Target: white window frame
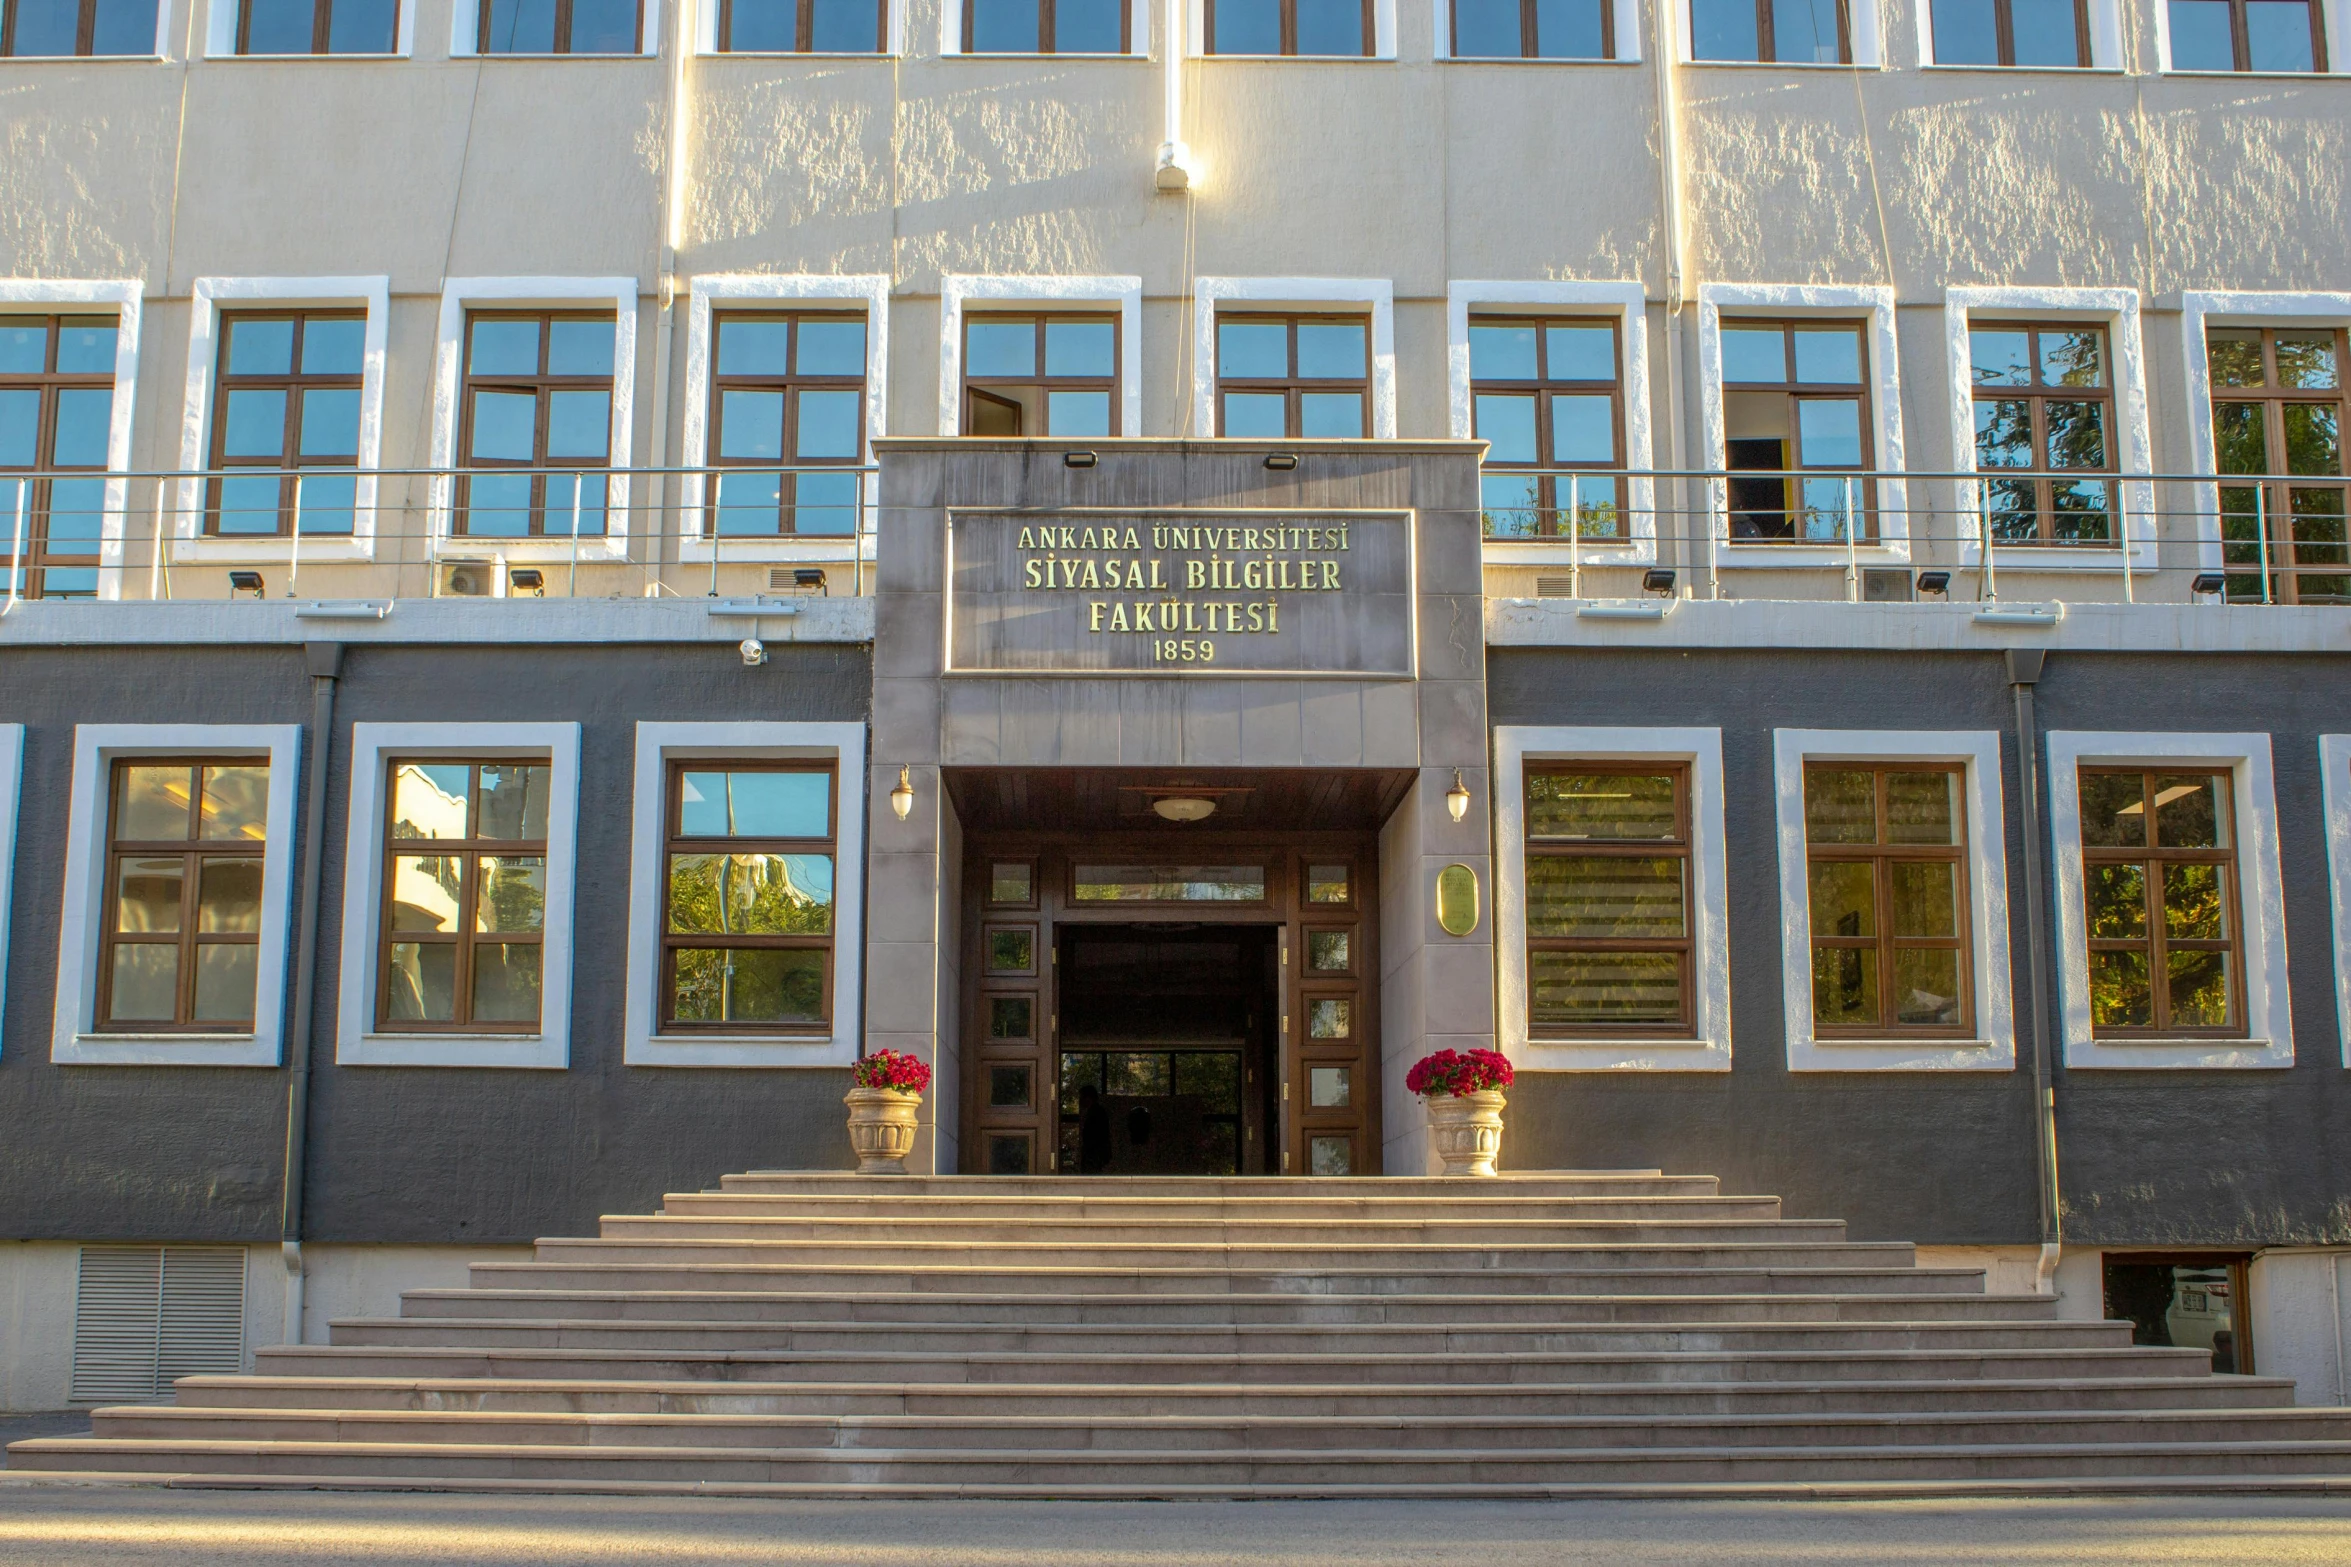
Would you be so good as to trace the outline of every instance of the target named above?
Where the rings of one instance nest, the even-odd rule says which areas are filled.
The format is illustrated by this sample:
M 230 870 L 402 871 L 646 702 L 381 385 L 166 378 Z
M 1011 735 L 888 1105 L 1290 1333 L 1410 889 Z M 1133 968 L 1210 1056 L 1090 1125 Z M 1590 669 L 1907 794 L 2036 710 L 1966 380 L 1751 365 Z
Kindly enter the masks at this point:
M 1451 0 L 1432 0 L 1434 59 L 1476 65 L 1594 66 L 1638 63 L 1644 58 L 1642 30 L 1638 0 L 1608 0 L 1612 14 L 1612 40 L 1617 53 L 1604 59 L 1567 59 L 1508 57 L 1460 56 L 1453 54 L 1451 32 L 1453 20 Z
M 568 1066 L 572 1002 L 580 769 L 580 725 L 573 722 L 416 723 L 359 722 L 352 724 L 345 868 L 343 877 L 336 1061 L 342 1066 L 419 1066 L 563 1070 Z M 551 766 L 546 861 L 540 1029 L 534 1035 L 376 1032 L 386 821 L 386 767 L 394 755 L 547 758 Z
M 127 524 L 128 480 L 122 476 L 130 463 L 144 285 L 136 280 L 72 280 L 0 279 L 0 314 L 67 313 L 90 307 L 93 315 L 111 308 L 117 316 L 117 343 L 111 403 L 107 459 L 97 583 L 98 599 L 121 598 Z M 159 13 L 168 14 L 171 7 L 159 4 Z M 13 518 L 0 525 L 13 528 Z
M 681 418 L 684 466 L 696 470 L 710 465 L 710 401 L 715 364 L 714 309 L 751 308 L 785 310 L 833 305 L 860 307 L 866 316 L 865 421 L 860 463 L 873 464 L 872 443 L 887 434 L 889 277 L 881 274 L 716 274 L 693 278 L 689 287 L 685 407 Z M 727 560 L 752 562 L 825 561 L 852 558 L 856 549 L 872 560 L 875 546 L 871 521 L 861 522 L 859 536 L 753 537 L 716 544 L 704 534 L 707 479 L 702 473 L 688 473 L 680 485 L 680 561 L 708 563 L 718 548 Z M 878 504 L 878 475 L 868 473 L 860 486 L 868 519 Z
M 2319 737 L 2323 805 L 2326 821 L 2329 888 L 2339 1046 L 2342 1066 L 2351 1069 L 2351 734 L 2323 734 Z
M 648 58 L 658 56 L 662 47 L 662 0 L 645 0 L 640 35 L 640 49 L 632 54 L 567 54 L 483 53 L 478 49 L 479 13 L 484 0 L 456 0 L 451 9 L 450 55 L 455 58 L 585 61 Z M 404 7 L 420 4 L 420 0 L 401 0 Z M 236 0 L 215 0 L 215 3 L 232 3 Z
M 1624 545 L 1584 543 L 1581 557 L 1592 564 L 1646 565 L 1657 560 L 1655 481 L 1643 471 L 1653 467 L 1653 438 L 1645 288 L 1637 281 L 1454 280 L 1447 285 L 1447 337 L 1450 434 L 1457 439 L 1475 439 L 1469 323 L 1474 310 L 1497 307 L 1504 313 L 1582 314 L 1611 319 L 1618 323 L 1622 358 L 1617 368 L 1624 412 L 1625 506 L 1631 526 Z M 1483 558 L 1491 564 L 1554 566 L 1560 558 L 1557 543 L 1486 541 Z
M 357 303 L 366 309 L 353 530 L 348 538 L 317 536 L 287 540 L 204 536 L 205 480 L 189 477 L 178 482 L 171 557 L 176 562 L 285 564 L 297 549 L 303 561 L 355 561 L 373 559 L 376 527 L 388 317 L 388 276 L 297 278 L 202 277 L 193 283 L 180 458 L 182 472 L 197 474 L 207 469 L 223 307 L 347 308 Z
M 1941 63 L 1935 57 L 1932 10 L 1933 0 L 1918 0 L 1914 11 L 1917 33 L 1917 64 L 1926 69 L 2002 72 L 2119 73 L 2124 69 L 2119 0 L 2088 0 L 2088 18 L 2091 59 L 2087 66 L 1991 65 L 1963 62 Z M 2160 9 L 2165 0 L 2154 0 Z
M 718 43 L 719 0 L 697 0 L 689 16 L 694 28 L 694 54 L 722 58 L 745 58 L 831 60 L 877 60 L 903 57 L 906 53 L 904 41 L 905 0 L 885 0 L 884 33 L 885 47 L 882 52 L 784 51 L 719 50 Z M 958 15 L 956 36 L 960 37 L 960 19 Z
M 465 322 L 469 309 L 613 307 L 616 317 L 605 535 L 598 539 L 487 537 L 454 534 L 454 480 L 445 472 L 431 479 L 430 530 L 433 555 L 525 561 L 574 559 L 626 560 L 632 531 L 629 472 L 633 441 L 639 296 L 635 278 L 484 277 L 447 279 L 441 298 L 437 325 L 430 467 L 441 471 L 456 467 L 464 383 Z
M 1699 392 L 1703 449 L 1708 467 L 1727 470 L 1727 422 L 1721 342 L 1721 317 L 1726 308 L 1736 316 L 1839 319 L 1868 318 L 1864 346 L 1875 471 L 1888 476 L 1878 480 L 1879 542 L 1854 547 L 1849 557 L 1868 564 L 1906 563 L 1912 558 L 1905 469 L 1894 291 L 1884 286 L 1701 283 L 1698 301 Z M 1707 525 L 1717 537 L 1714 553 L 1718 567 L 1774 569 L 1845 564 L 1850 554 L 1844 544 L 1732 540 L 1727 535 L 1729 510 L 1727 481 L 1710 480 Z
M 242 8 L 249 0 L 203 0 L 206 6 L 203 57 L 207 59 L 334 60 L 355 60 L 409 58 L 414 54 L 415 15 L 420 0 L 400 0 L 394 47 L 389 54 L 348 52 L 331 54 L 238 54 L 236 36 Z M 475 0 L 461 0 L 460 8 L 468 11 L 469 22 L 479 14 L 469 8 Z M 159 9 L 167 12 L 172 8 L 164 3 Z
M 1120 422 L 1123 437 L 1142 434 L 1141 341 L 1142 279 L 1138 276 L 1022 276 L 945 274 L 941 280 L 941 325 L 938 429 L 943 436 L 961 435 L 963 327 L 969 305 L 1026 305 L 1046 309 L 1062 306 L 1114 306 L 1120 320 Z
M 1193 0 L 1186 7 L 1187 56 L 1191 58 L 1210 58 L 1224 60 L 1278 60 L 1311 64 L 1358 64 L 1393 62 L 1397 59 L 1397 0 L 1374 0 L 1374 52 L 1367 56 L 1297 56 L 1208 53 L 1205 34 L 1205 6 Z
M 20 724 L 0 724 L 0 1017 L 4 1017 L 9 927 L 13 901 L 17 823 L 20 805 L 24 726 Z
M 2001 769 L 2001 743 L 1998 731 L 1895 731 L 1775 729 L 1774 768 L 1781 910 L 1784 1024 L 1789 1071 L 2010 1071 L 2016 1066 Z M 1843 762 L 1879 766 L 1920 761 L 1963 765 L 1972 1003 L 1974 1039 L 1819 1037 L 1814 1014 L 1804 773 L 1807 762 Z
M 865 728 L 859 722 L 641 722 L 636 725 L 624 1057 L 626 1065 L 677 1067 L 843 1067 L 856 1061 L 861 1033 L 863 896 L 865 817 Z M 701 758 L 727 761 L 789 759 L 828 760 L 836 762 L 833 985 L 831 1037 L 746 1034 L 733 1038 L 704 1031 L 664 1036 L 658 1031 L 668 762 Z
M 1130 46 L 1128 51 L 1015 54 L 964 50 L 961 42 L 968 0 L 942 0 L 939 51 L 942 57 L 989 60 L 1058 59 L 1093 60 L 1148 59 L 1155 40 L 1152 0 L 1126 0 Z M 709 0 L 708 8 L 715 17 L 716 0 Z
M 2158 559 L 2153 486 L 2140 476 L 2151 472 L 2150 414 L 2139 297 L 2135 289 L 1955 286 L 1945 291 L 1944 322 L 1954 472 L 1977 474 L 1970 327 L 1975 323 L 2081 321 L 2109 328 L 2111 390 L 2117 428 L 2109 434 L 2118 446 L 2114 479 L 2132 568 L 2154 570 Z M 2120 552 L 2110 546 L 1995 545 L 1997 569 L 2008 572 L 2079 569 L 2119 563 Z M 1957 532 L 1964 519 L 1972 529 L 1980 499 L 1980 484 L 1964 479 L 1954 486 L 1953 543 L 1962 566 L 1980 566 L 1983 547 L 1978 534 Z
M 2327 327 L 2351 326 L 2351 293 L 2306 292 L 2188 291 L 2181 294 L 2181 323 L 2191 471 L 2217 477 L 2207 333 L 2210 326 Z M 2199 570 L 2216 571 L 2224 569 L 2224 545 L 2220 530 L 2218 482 L 2199 485 L 2196 522 Z
M 2046 734 L 2061 1031 L 2068 1069 L 2286 1068 L 2293 1065 L 2294 1053 L 2277 815 L 2268 733 L 2147 733 L 2052 730 Z M 2162 765 L 2225 766 L 2232 773 L 2248 1038 L 2238 1040 L 2197 1039 L 2100 1041 L 2094 1037 L 2090 1009 L 2078 768 L 2083 765 Z
M 1393 283 L 1387 279 L 1284 277 L 1202 277 L 1195 280 L 1193 315 L 1193 404 L 1190 434 L 1201 438 L 1217 436 L 1216 405 L 1217 370 L 1215 325 L 1220 305 L 1246 305 L 1271 313 L 1279 311 L 1310 313 L 1344 312 L 1350 307 L 1368 306 L 1370 322 L 1369 431 L 1372 439 L 1396 439 L 1396 406 Z
M 50 1059 L 58 1064 L 274 1067 L 282 1062 L 298 789 L 304 738 L 301 725 L 150 725 L 76 725 Z M 103 922 L 105 918 L 111 771 L 115 760 L 147 756 L 251 755 L 266 752 L 270 774 L 266 807 L 262 898 L 258 939 L 255 1018 L 252 1032 L 137 1032 L 95 1030 Z
M 2186 70 L 2173 66 L 2167 0 L 2152 0 L 2155 35 L 2155 69 L 2158 74 L 2175 74 L 2211 78 L 2246 78 L 2266 81 L 2320 79 L 2348 74 L 2341 56 L 2347 8 L 2342 0 L 2314 0 L 2320 5 L 2323 31 L 2330 67 L 2327 71 L 2302 72 Z
M 1498 945 L 1498 1033 L 1503 1053 L 1520 1068 L 1542 1071 L 1616 1071 L 1729 1072 L 1732 1058 L 1723 765 L 1720 729 L 1504 725 L 1495 727 L 1496 935 Z M 1525 766 L 1540 761 L 1658 761 L 1687 765 L 1690 779 L 1689 911 L 1692 922 L 1693 1034 L 1684 1040 L 1631 1036 L 1619 1041 L 1598 1037 L 1548 1041 L 1531 1038 L 1527 1018 Z
M 1701 59 L 1694 54 L 1695 29 L 1693 0 L 1679 0 L 1675 18 L 1678 34 L 1676 46 L 1681 63 L 1713 68 L 1819 70 L 1881 69 L 1884 65 L 1883 30 L 1877 0 L 1854 0 L 1850 13 L 1852 63 L 1814 62 L 1744 61 Z

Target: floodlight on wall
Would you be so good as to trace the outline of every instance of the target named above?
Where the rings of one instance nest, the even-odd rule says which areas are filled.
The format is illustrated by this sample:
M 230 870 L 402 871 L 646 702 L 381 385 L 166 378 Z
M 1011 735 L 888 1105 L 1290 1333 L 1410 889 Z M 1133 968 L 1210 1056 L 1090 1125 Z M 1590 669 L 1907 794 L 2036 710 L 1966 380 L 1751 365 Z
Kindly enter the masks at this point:
M 902 766 L 899 780 L 888 796 L 895 817 L 902 821 L 908 819 L 914 800 L 914 792 L 910 775 L 910 767 Z
M 1193 796 L 1169 796 L 1152 801 L 1153 812 L 1169 822 L 1188 823 L 1204 820 L 1216 811 L 1216 802 L 1212 799 Z
M 2193 593 L 2199 595 L 2217 595 L 2223 592 L 2225 585 L 2224 575 L 2219 572 L 2199 572 L 2191 579 L 2190 588 Z
M 1464 820 L 1471 801 L 1471 797 L 1460 768 L 1455 768 L 1453 775 L 1452 785 L 1445 797 L 1448 812 L 1452 821 L 1458 824 Z
M 1665 595 L 1671 595 L 1675 592 L 1676 574 L 1672 568 L 1652 568 L 1646 570 L 1642 576 L 1643 591 Z
M 261 572 L 253 570 L 231 570 L 228 575 L 232 596 L 239 593 L 246 593 L 257 599 L 265 596 L 264 582 Z
M 1072 450 L 1064 453 L 1062 459 L 1065 467 L 1073 469 L 1092 469 L 1098 464 L 1098 454 L 1091 450 Z
M 541 570 L 534 568 L 516 568 L 509 571 L 510 593 L 517 595 L 527 594 L 544 598 L 545 589 L 544 578 Z
M 814 593 L 829 596 L 829 586 L 826 574 L 821 567 L 801 567 L 794 570 L 792 578 L 795 589 L 805 593 Z
M 1922 571 L 1915 580 L 1918 593 L 1942 595 L 1947 593 L 1950 581 L 1949 571 Z

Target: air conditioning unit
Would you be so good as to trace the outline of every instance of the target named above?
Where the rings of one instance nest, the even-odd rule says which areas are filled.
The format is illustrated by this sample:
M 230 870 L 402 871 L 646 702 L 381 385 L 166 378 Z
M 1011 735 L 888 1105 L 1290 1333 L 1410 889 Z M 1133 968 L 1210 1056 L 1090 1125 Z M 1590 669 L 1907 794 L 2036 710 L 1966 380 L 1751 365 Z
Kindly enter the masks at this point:
M 436 565 L 435 596 L 462 597 L 498 597 L 501 584 L 496 561 L 483 559 L 444 559 Z
M 1906 568 L 1864 568 L 1861 575 L 1861 598 L 1863 602 L 1904 602 L 1914 600 L 1913 576 Z

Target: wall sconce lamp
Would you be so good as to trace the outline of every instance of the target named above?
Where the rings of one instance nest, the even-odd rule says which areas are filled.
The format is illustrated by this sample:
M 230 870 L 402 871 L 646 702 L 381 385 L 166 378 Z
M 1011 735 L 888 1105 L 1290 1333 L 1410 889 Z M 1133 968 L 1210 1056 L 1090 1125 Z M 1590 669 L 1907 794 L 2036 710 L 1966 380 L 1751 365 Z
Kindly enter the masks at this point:
M 1464 820 L 1471 801 L 1470 793 L 1466 786 L 1461 770 L 1455 768 L 1452 785 L 1445 797 L 1447 808 L 1452 822 L 1459 823 Z
M 888 796 L 895 816 L 902 821 L 908 819 L 914 800 L 914 792 L 910 776 L 910 767 L 902 765 L 899 780 Z

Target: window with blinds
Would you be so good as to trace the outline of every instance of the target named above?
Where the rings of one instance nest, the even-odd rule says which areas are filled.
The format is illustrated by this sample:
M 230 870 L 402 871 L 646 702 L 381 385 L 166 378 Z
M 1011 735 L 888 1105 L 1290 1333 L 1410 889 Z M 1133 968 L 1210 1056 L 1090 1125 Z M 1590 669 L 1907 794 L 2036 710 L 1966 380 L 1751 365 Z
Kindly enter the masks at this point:
M 237 1373 L 243 1363 L 245 1255 L 241 1247 L 133 1246 L 84 1246 L 79 1257 L 70 1397 L 76 1403 L 147 1399 L 170 1393 L 173 1380 L 186 1375 Z

